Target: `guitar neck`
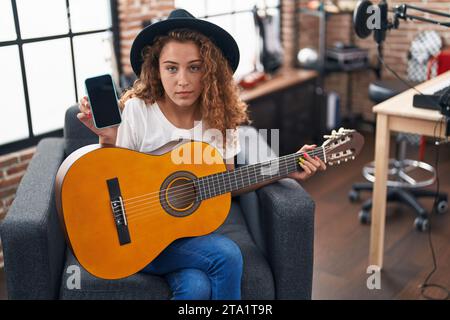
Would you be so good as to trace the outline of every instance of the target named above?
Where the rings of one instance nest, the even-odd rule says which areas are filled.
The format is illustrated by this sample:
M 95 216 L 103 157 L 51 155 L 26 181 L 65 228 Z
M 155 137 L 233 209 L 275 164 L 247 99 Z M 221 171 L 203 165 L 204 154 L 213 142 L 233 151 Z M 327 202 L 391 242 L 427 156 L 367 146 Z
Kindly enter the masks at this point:
M 299 164 L 299 158 L 303 157 L 303 153 L 293 153 L 288 155 L 251 165 L 240 167 L 234 170 L 219 173 L 199 178 L 194 181 L 198 196 L 198 200 L 203 200 L 227 193 L 242 189 L 264 182 L 269 181 L 273 179 L 282 178 L 293 172 L 298 171 L 302 169 Z M 326 162 L 325 155 L 323 147 L 319 147 L 306 153 L 313 158 L 316 156 Z

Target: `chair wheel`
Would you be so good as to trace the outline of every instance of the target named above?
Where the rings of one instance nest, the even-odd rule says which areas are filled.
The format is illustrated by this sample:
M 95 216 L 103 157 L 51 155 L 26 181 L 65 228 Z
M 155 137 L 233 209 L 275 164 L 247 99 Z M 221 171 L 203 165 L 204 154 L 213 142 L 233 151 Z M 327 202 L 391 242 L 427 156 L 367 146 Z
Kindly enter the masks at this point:
M 359 220 L 361 224 L 370 224 L 371 222 L 371 216 L 370 211 L 365 210 L 361 210 L 358 215 Z
M 436 211 L 438 214 L 442 214 L 448 211 L 448 202 L 445 200 L 441 200 L 437 203 L 436 207 Z
M 414 225 L 417 230 L 423 232 L 428 230 L 429 226 L 429 222 L 427 218 L 417 217 L 414 222 Z
M 355 202 L 359 200 L 360 199 L 360 195 L 359 192 L 353 189 L 351 190 L 350 190 L 348 194 L 348 199 L 349 197 L 350 202 Z

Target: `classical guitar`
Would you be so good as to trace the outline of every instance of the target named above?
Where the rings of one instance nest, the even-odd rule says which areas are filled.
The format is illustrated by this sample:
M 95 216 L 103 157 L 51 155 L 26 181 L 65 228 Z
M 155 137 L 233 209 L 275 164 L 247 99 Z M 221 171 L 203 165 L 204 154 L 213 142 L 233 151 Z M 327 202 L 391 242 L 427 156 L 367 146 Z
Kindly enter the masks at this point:
M 118 279 L 134 274 L 151 262 L 161 251 L 178 238 L 203 235 L 213 232 L 223 223 L 228 214 L 231 203 L 231 192 L 265 181 L 284 177 L 301 168 L 298 161 L 303 161 L 302 154 L 294 153 L 260 163 L 243 166 L 229 172 L 218 151 L 207 143 L 189 140 L 171 144 L 157 154 L 147 154 L 119 147 L 107 147 L 95 144 L 83 147 L 70 154 L 61 165 L 56 177 L 55 192 L 58 213 L 70 248 L 81 265 L 90 273 L 103 279 Z M 360 151 L 364 142 L 363 136 L 353 130 L 340 129 L 338 132 L 334 131 L 320 147 L 308 152 L 311 156 L 318 156 L 330 166 L 354 158 Z M 202 165 L 195 161 L 173 161 L 174 154 L 185 158 L 198 152 L 203 157 Z

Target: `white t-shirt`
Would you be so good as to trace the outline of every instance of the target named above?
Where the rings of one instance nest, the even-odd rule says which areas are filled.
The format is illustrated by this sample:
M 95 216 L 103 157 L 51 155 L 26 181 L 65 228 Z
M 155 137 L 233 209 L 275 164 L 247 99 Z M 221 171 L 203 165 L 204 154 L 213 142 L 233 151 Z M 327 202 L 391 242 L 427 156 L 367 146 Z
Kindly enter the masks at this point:
M 223 147 L 224 144 L 218 130 L 206 130 L 202 121 L 197 121 L 192 129 L 184 129 L 174 126 L 165 116 L 156 102 L 150 105 L 145 103 L 142 99 L 136 98 L 132 98 L 126 101 L 122 114 L 122 122 L 119 127 L 116 143 L 117 146 L 135 150 L 140 152 L 149 153 L 163 146 L 169 142 L 181 138 L 207 142 L 216 148 L 224 159 L 230 159 L 240 152 L 240 148 L 237 130 L 227 130 L 225 149 Z

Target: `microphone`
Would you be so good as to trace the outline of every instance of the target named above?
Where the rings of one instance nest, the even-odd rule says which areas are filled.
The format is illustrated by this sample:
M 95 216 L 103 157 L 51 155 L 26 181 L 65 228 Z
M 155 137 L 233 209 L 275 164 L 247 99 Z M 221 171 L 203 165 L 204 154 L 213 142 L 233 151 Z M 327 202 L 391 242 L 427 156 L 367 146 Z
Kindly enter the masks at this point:
M 437 20 L 419 16 L 407 14 L 408 9 L 427 13 L 448 18 L 450 18 L 450 14 L 434 10 L 423 8 L 408 4 L 395 5 L 393 9 L 389 10 L 388 5 L 386 0 L 381 0 L 379 4 L 373 5 L 371 1 L 367 0 L 360 0 L 356 5 L 353 14 L 353 23 L 355 32 L 359 38 L 367 38 L 374 30 L 374 40 L 380 45 L 385 39 L 387 30 L 399 28 L 399 19 L 406 20 L 416 20 L 430 23 L 445 27 L 450 27 L 450 22 Z M 393 12 L 394 13 L 392 22 L 388 20 L 388 11 Z
M 388 7 L 387 2 L 384 0 L 378 5 L 380 12 L 380 28 L 375 29 L 374 32 L 374 38 L 377 43 L 380 44 L 385 40 L 387 28 L 388 28 L 388 24 L 387 15 Z

